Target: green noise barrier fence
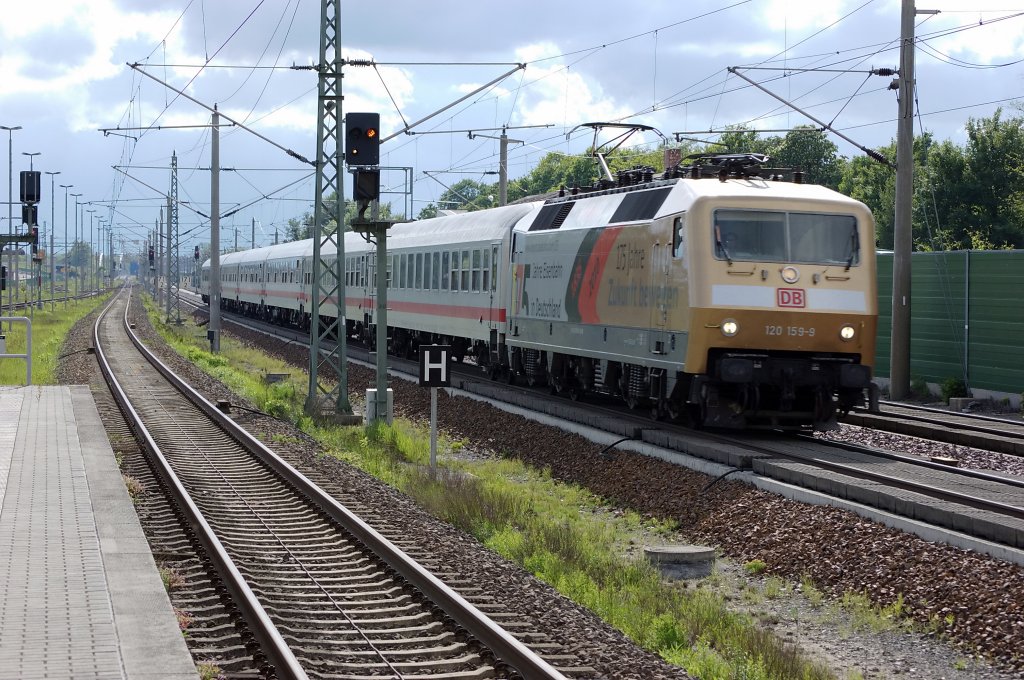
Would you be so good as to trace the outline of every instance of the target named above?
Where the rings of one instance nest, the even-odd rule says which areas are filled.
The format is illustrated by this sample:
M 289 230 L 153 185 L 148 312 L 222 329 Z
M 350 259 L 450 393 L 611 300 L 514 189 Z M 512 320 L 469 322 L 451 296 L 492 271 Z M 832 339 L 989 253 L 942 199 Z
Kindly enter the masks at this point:
M 911 322 L 910 371 L 912 379 L 940 384 L 952 378 L 961 378 L 969 388 L 1020 395 L 1024 390 L 1024 250 L 913 252 L 911 263 Z M 890 364 L 893 254 L 878 253 L 879 313 L 876 377 L 889 377 Z

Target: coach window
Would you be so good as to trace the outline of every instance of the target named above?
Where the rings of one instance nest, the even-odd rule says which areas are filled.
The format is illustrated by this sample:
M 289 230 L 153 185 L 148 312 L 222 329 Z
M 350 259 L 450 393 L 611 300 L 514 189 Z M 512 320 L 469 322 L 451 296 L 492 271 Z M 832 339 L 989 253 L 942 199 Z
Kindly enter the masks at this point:
M 416 253 L 416 268 L 415 285 L 416 289 L 423 289 L 423 253 Z
M 431 286 L 432 290 L 440 290 L 441 270 L 441 254 L 436 251 L 432 253 L 432 271 Z
M 469 291 L 470 276 L 471 272 L 471 258 L 469 250 L 463 250 L 461 255 L 460 270 L 460 290 Z
M 424 265 L 423 288 L 426 290 L 430 290 L 431 286 L 432 264 L 431 253 L 424 253 Z
M 481 250 L 474 250 L 472 253 L 472 290 L 475 292 L 480 292 L 481 288 Z
M 441 280 L 441 290 L 449 290 L 449 284 L 450 258 L 449 252 L 446 251 L 441 254 L 441 268 L 439 273 Z
M 451 251 L 451 268 L 450 272 L 451 284 L 451 291 L 455 292 L 459 290 L 459 274 L 460 266 L 459 251 Z
M 491 290 L 491 282 L 492 278 L 491 265 L 491 251 L 487 250 L 483 250 L 483 262 L 482 273 L 483 279 L 482 286 L 482 290 L 486 292 Z
M 400 257 L 399 282 L 399 288 L 403 290 L 406 286 L 407 264 L 407 257 L 404 253 Z

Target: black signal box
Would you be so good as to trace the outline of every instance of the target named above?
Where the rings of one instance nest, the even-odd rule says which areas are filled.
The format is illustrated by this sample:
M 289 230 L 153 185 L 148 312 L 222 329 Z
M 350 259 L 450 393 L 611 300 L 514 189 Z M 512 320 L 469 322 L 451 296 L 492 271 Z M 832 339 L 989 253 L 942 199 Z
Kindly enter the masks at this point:
M 380 131 L 379 127 L 380 119 L 380 113 L 347 113 L 346 118 L 346 136 L 345 159 L 348 166 L 356 166 L 375 165 L 379 164 Z
M 38 206 L 33 203 L 31 204 L 22 204 L 22 223 L 31 227 L 37 225 L 38 221 Z
M 354 181 L 353 198 L 357 201 L 375 200 L 379 198 L 380 192 L 380 172 L 376 170 L 365 170 L 361 169 L 354 172 Z
M 20 199 L 22 203 L 38 203 L 40 200 L 40 177 L 41 173 L 38 171 L 20 171 Z

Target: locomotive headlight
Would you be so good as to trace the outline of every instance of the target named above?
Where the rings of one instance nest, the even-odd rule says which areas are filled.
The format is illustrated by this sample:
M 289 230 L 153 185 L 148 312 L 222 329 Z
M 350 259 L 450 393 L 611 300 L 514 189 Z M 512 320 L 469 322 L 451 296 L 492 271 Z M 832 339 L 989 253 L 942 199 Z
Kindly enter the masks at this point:
M 781 271 L 781 276 L 785 282 L 791 284 L 795 283 L 799 280 L 800 276 L 799 270 L 792 266 L 786 266 Z
M 839 334 L 843 341 L 849 341 L 853 339 L 855 335 L 855 328 L 851 325 L 848 324 L 841 327 Z
M 730 337 L 735 336 L 738 332 L 738 323 L 731 319 L 726 319 L 721 325 L 721 331 L 725 336 Z

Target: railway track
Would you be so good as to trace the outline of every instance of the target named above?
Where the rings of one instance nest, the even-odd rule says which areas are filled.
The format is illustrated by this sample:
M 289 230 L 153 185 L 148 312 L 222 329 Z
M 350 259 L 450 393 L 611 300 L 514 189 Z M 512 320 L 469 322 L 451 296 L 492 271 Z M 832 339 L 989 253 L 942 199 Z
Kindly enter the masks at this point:
M 888 402 L 881 402 L 881 412 L 875 413 L 859 410 L 852 411 L 842 420 L 846 423 L 911 436 L 915 436 L 958 445 L 1020 456 L 1024 456 L 1024 420 L 986 416 L 979 414 L 965 414 L 946 410 Z
M 245 626 L 242 642 L 254 646 L 257 664 L 265 674 L 280 677 L 497 677 L 556 678 L 564 676 L 489 618 L 343 506 L 332 499 L 182 383 L 135 339 L 124 315 L 129 295 L 123 292 L 97 320 L 94 340 L 103 373 L 151 460 L 219 574 Z M 501 603 L 492 603 L 498 617 Z

